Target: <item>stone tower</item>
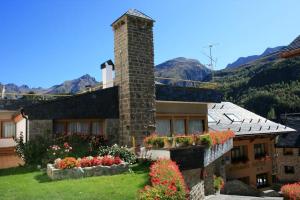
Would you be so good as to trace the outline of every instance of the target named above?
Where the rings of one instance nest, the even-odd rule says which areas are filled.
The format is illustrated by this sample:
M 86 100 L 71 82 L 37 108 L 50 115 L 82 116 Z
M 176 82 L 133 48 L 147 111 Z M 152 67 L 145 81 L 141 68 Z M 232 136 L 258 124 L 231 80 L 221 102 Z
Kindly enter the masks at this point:
M 120 113 L 119 142 L 121 144 L 131 146 L 135 143 L 137 146 L 141 145 L 143 138 L 155 130 L 155 94 L 154 71 L 154 58 L 153 35 L 153 26 L 154 20 L 148 16 L 136 10 L 129 10 L 113 23 L 112 25 L 114 32 L 114 45 L 115 67 L 115 82 L 119 87 L 119 109 Z

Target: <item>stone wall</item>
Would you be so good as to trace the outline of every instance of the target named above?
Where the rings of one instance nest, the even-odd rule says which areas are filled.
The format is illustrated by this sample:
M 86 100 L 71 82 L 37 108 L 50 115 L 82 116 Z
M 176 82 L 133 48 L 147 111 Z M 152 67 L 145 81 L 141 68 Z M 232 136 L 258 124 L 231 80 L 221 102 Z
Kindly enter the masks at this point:
M 142 144 L 143 138 L 148 134 L 155 130 L 155 120 L 154 116 L 155 108 L 155 96 L 154 73 L 153 33 L 152 29 L 154 21 L 126 14 L 112 24 L 114 32 L 114 44 L 115 66 L 115 82 L 119 87 L 119 97 L 120 127 L 119 131 L 120 137 L 120 144 L 132 146 L 132 137 L 135 137 L 137 145 Z
M 201 200 L 205 198 L 204 189 L 204 182 L 205 181 L 201 180 L 200 174 L 201 176 L 201 168 L 196 168 L 198 169 L 185 170 L 181 171 L 183 175 L 185 181 L 187 185 L 190 189 L 190 199 L 193 200 Z
M 119 119 L 106 119 L 105 122 L 105 133 L 107 137 L 109 144 L 110 145 L 118 144 L 119 138 Z
M 215 168 L 214 163 L 210 164 L 209 166 L 205 167 L 204 185 L 205 195 L 210 195 L 215 193 L 214 184 L 214 179 L 213 177 L 215 173 Z
M 277 177 L 280 182 L 288 182 L 299 181 L 300 179 L 300 158 L 299 154 L 300 148 L 293 148 L 293 155 L 284 155 L 283 153 L 283 149 L 285 148 L 276 148 L 277 158 L 276 157 L 277 171 Z M 285 173 L 285 166 L 293 166 L 294 168 L 295 173 L 293 174 L 289 174 Z
M 36 135 L 51 134 L 53 131 L 53 121 L 51 120 L 29 120 L 29 137 L 28 139 L 34 138 Z

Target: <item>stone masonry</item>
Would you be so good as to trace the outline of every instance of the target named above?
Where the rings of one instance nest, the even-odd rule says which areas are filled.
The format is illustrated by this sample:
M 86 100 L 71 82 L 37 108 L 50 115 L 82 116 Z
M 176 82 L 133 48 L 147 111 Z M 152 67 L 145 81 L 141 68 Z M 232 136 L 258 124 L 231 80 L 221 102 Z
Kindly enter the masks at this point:
M 31 139 L 38 135 L 51 134 L 53 131 L 53 121 L 51 120 L 30 120 L 28 125 L 29 127 L 29 132 L 30 134 L 28 139 Z
M 300 180 L 300 155 L 299 157 L 300 148 L 291 148 L 292 152 L 293 153 L 289 155 L 285 155 L 283 151 L 284 151 L 284 148 L 276 148 L 277 158 L 276 157 L 277 165 L 277 175 L 278 181 L 283 182 L 295 182 Z M 295 168 L 294 169 L 294 173 L 286 173 L 285 171 L 285 167 L 288 166 Z
M 114 32 L 114 44 L 115 66 L 115 82 L 119 87 L 119 106 L 120 118 L 119 135 L 120 135 L 119 144 L 132 146 L 134 137 L 137 145 L 141 145 L 144 137 L 155 130 L 155 96 L 154 73 L 153 33 L 152 29 L 154 20 L 135 10 L 130 10 L 112 24 Z

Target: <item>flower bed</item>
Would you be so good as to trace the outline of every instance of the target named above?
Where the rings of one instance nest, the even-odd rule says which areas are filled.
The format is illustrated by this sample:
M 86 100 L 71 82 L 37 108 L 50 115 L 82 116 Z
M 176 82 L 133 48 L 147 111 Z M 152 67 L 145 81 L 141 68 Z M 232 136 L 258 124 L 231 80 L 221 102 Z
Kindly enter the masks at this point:
M 67 157 L 63 159 L 56 159 L 54 164 L 47 164 L 47 173 L 49 177 L 53 180 L 57 180 L 75 178 L 80 178 L 92 176 L 110 175 L 119 174 L 128 171 L 128 163 L 125 162 L 118 157 L 114 157 L 108 155 L 103 157 L 97 156 L 99 157 L 94 157 L 90 156 L 77 159 L 73 157 Z
M 150 175 L 151 186 L 147 185 L 144 189 L 140 191 L 139 196 L 139 200 L 158 199 L 172 200 L 179 199 L 188 199 L 189 192 L 188 188 L 185 183 L 184 179 L 176 163 L 170 160 L 162 159 L 157 161 L 150 167 L 150 171 L 149 175 Z
M 288 184 L 281 187 L 281 191 L 285 199 L 290 200 L 300 200 L 300 182 L 297 183 L 292 184 Z

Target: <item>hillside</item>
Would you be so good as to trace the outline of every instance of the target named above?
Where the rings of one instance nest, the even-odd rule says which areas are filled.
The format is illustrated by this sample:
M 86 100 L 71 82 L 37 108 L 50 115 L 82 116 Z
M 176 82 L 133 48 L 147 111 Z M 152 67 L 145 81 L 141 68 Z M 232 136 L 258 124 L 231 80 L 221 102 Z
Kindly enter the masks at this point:
M 257 113 L 266 117 L 273 118 L 285 112 L 300 112 L 300 57 L 285 59 L 279 59 L 269 62 L 258 62 L 243 68 L 231 69 L 227 69 L 216 72 L 216 79 L 220 86 L 220 88 L 224 94 L 224 100 L 230 101 L 238 104 Z

